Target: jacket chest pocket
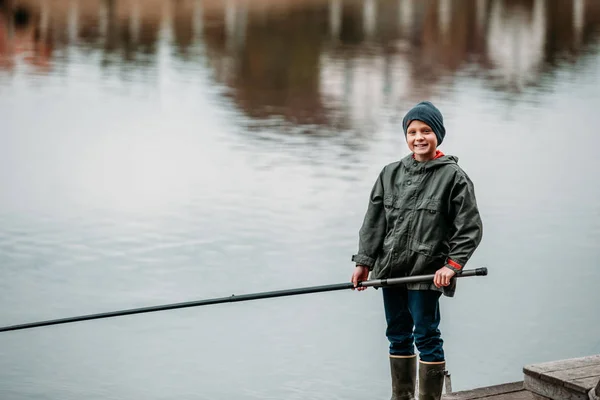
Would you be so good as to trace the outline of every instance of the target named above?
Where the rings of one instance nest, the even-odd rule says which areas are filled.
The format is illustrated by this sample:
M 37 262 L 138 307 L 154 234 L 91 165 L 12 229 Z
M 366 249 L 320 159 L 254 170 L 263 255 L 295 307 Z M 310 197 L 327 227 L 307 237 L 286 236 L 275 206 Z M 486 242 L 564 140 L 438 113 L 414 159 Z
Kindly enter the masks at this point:
M 415 231 L 418 232 L 418 236 L 420 241 L 429 245 L 434 249 L 447 239 L 448 227 L 447 217 L 444 211 L 444 204 L 438 200 L 430 199 L 423 199 L 418 205 L 416 209 L 417 219 L 416 217 Z
M 389 226 L 393 226 L 396 221 L 403 218 L 402 215 L 403 214 L 401 200 L 397 197 L 392 195 L 384 196 L 383 202 L 385 210 L 386 219 Z
M 446 215 L 444 211 L 444 207 L 442 202 L 438 200 L 430 199 L 424 199 L 418 204 L 416 210 L 420 220 L 422 218 L 424 223 L 431 223 L 442 224 L 446 225 Z
M 425 200 L 421 200 L 417 207 L 418 212 L 419 211 L 423 211 L 428 213 L 434 215 L 438 213 L 442 213 L 442 208 L 443 210 L 442 204 L 439 200 L 431 199 L 423 199 Z
M 400 212 L 402 205 L 400 199 L 396 196 L 390 195 L 388 195 L 384 197 L 383 202 L 386 213 L 389 213 Z

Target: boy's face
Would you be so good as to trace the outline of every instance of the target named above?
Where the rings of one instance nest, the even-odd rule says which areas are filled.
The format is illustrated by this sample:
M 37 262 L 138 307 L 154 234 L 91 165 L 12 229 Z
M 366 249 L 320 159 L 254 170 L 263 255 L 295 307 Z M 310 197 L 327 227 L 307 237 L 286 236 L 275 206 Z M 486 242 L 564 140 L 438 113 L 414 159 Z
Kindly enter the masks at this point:
M 436 154 L 437 140 L 436 136 L 432 129 L 428 125 L 421 121 L 417 120 L 414 120 L 408 125 L 406 138 L 409 149 L 414 153 L 414 156 L 417 161 L 428 161 L 434 159 Z

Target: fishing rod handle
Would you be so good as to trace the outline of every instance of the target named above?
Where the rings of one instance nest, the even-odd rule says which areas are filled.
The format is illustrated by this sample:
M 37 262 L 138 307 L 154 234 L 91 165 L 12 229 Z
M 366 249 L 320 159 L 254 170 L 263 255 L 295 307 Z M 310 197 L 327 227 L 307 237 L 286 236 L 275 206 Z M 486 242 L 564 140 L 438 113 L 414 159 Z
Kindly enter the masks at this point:
M 430 275 L 424 275 L 404 277 L 383 279 L 378 279 L 360 282 L 358 286 L 363 287 L 383 287 L 401 284 L 414 283 L 420 283 L 432 281 L 436 275 L 432 274 Z M 456 275 L 455 276 L 456 278 L 478 276 L 487 276 L 488 272 L 487 267 L 475 268 L 477 269 L 464 270 Z

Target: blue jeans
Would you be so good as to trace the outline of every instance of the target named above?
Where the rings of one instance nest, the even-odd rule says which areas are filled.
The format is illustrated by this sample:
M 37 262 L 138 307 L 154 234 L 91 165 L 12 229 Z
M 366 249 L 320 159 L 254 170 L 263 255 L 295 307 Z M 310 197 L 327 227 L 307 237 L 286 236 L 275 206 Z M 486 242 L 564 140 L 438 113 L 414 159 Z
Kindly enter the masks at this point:
M 439 300 L 441 292 L 430 290 L 408 290 L 402 286 L 393 288 L 382 288 L 385 312 L 387 323 L 386 335 L 390 343 L 389 351 L 391 355 L 414 355 L 414 344 L 416 344 L 422 361 L 431 362 L 444 361 L 443 341 L 438 327 L 440 322 Z

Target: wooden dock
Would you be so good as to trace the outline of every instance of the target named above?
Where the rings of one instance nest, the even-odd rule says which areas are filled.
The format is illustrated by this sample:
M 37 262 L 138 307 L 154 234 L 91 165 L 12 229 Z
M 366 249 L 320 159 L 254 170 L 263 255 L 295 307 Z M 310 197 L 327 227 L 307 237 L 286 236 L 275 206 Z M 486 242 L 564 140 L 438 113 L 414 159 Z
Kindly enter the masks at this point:
M 524 381 L 516 382 L 466 391 L 451 393 L 443 396 L 443 400 L 579 400 L 599 400 L 600 392 L 600 355 L 563 360 L 525 366 L 523 370 L 524 374 Z
M 499 385 L 481 388 L 473 390 L 451 393 L 443 396 L 443 400 L 479 400 L 483 399 L 490 400 L 533 400 L 546 399 L 535 394 L 525 389 L 522 381 Z

